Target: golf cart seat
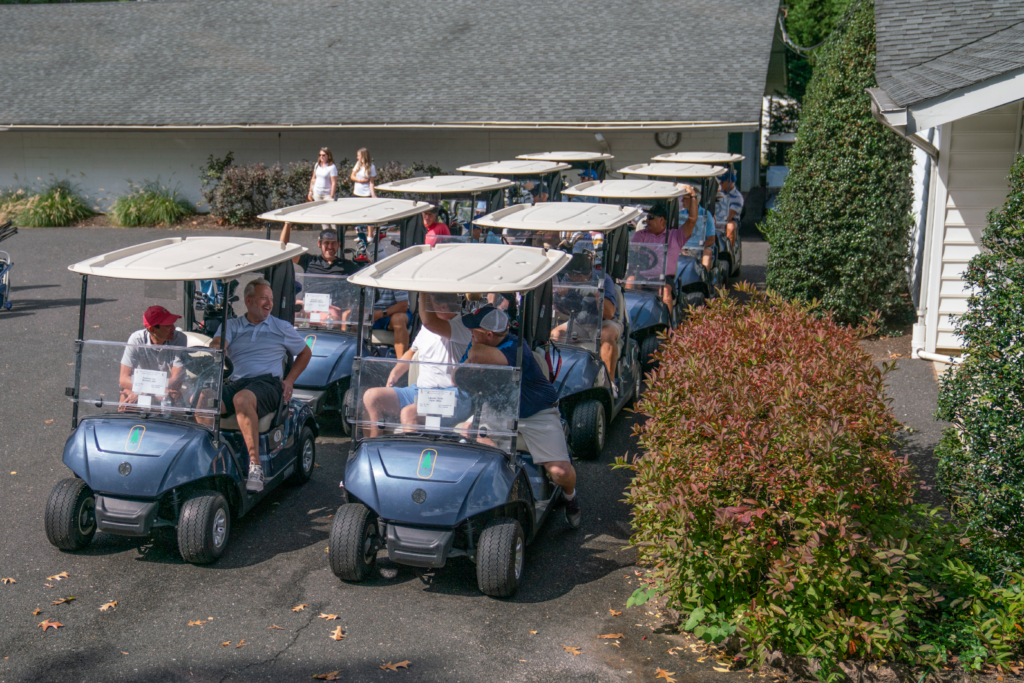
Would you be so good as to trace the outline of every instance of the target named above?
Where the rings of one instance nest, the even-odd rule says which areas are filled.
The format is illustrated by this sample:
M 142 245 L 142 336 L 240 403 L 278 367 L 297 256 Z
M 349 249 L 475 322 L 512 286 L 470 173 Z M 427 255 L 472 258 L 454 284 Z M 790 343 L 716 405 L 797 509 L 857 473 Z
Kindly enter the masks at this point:
M 374 329 L 371 333 L 371 343 L 392 346 L 394 346 L 394 332 L 390 330 L 382 330 Z
M 261 417 L 258 423 L 258 432 L 261 434 L 268 432 L 273 428 L 283 425 L 288 413 L 288 401 L 283 400 L 283 395 L 276 410 Z M 222 417 L 220 423 L 220 429 L 223 431 L 236 431 L 240 430 L 237 420 L 237 415 L 233 414 L 226 417 Z M 285 353 L 285 357 L 283 363 L 283 377 L 287 376 L 292 367 L 293 360 L 290 353 Z

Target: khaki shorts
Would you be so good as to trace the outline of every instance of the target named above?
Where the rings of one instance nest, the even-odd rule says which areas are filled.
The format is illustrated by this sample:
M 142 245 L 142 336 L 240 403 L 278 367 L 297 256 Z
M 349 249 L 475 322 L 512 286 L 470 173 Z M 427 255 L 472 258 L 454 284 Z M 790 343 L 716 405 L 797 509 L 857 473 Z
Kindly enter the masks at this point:
M 621 338 L 623 333 L 623 327 L 621 323 L 615 320 L 603 320 L 603 327 L 611 327 L 617 331 L 618 338 Z
M 550 462 L 569 462 L 570 460 L 558 408 L 553 407 L 539 412 L 527 418 L 521 418 L 518 422 L 518 432 L 517 437 L 525 441 L 526 450 L 530 453 L 535 464 Z

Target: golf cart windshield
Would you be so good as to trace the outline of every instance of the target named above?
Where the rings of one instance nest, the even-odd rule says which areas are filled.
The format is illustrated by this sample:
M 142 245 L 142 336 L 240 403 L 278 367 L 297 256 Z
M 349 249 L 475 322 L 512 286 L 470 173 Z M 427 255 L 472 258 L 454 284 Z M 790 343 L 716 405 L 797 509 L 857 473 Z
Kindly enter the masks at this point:
M 514 443 L 519 410 L 520 372 L 509 366 L 461 364 L 442 364 L 379 358 L 363 358 L 359 365 L 355 415 L 351 422 L 360 428 L 363 437 L 390 436 L 399 434 L 429 436 L 496 447 L 511 454 Z
M 79 416 L 122 413 L 155 416 L 193 421 L 200 417 L 208 417 L 210 425 L 218 411 L 222 378 L 221 369 L 221 351 L 200 347 L 179 347 L 155 345 L 141 345 L 101 341 L 76 342 L 76 361 L 71 369 L 70 400 L 79 403 Z
M 563 274 L 553 287 L 552 294 L 553 317 L 551 339 L 559 343 L 588 346 L 597 352 L 603 323 L 603 279 L 596 268 L 592 274 L 586 275 Z
M 321 275 L 297 273 L 295 277 L 296 281 L 296 299 L 295 326 L 301 328 L 315 328 L 336 329 L 355 333 L 358 323 L 359 287 L 349 283 L 346 275 Z M 364 315 L 368 323 L 372 314 L 372 306 L 365 306 Z M 372 292 L 366 301 L 372 301 Z
M 651 285 L 660 286 L 665 284 L 665 279 L 667 255 L 667 245 L 660 243 L 629 243 L 627 268 L 625 280 L 628 284 L 641 285 Z

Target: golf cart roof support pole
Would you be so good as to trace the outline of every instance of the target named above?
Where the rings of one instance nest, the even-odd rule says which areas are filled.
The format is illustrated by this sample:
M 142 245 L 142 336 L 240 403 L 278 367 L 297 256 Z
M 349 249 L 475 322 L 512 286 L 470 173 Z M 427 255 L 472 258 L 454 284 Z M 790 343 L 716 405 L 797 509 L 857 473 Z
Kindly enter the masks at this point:
M 362 358 L 364 345 L 364 336 L 365 294 L 365 287 L 360 287 L 358 310 L 358 330 L 357 349 L 356 360 Z
M 88 275 L 83 274 L 82 279 L 78 333 L 76 347 L 75 370 L 75 378 L 73 390 L 75 392 L 72 410 L 72 430 L 76 429 L 78 425 L 78 394 L 80 382 L 82 349 L 82 343 L 84 340 L 85 316 L 87 293 Z
M 228 311 L 231 306 L 229 287 L 230 283 L 226 280 L 220 280 L 224 287 L 224 302 L 220 330 L 221 334 L 220 347 L 221 352 L 220 363 L 220 371 L 221 381 L 223 384 L 223 378 L 226 355 L 226 339 L 227 331 Z M 220 417 L 223 406 L 221 406 L 222 396 L 217 396 L 218 409 L 215 413 L 214 419 L 213 438 L 213 445 L 218 448 L 220 444 Z
M 195 281 L 189 280 L 183 282 L 183 325 L 185 330 L 189 332 L 194 332 L 193 328 L 195 321 L 195 316 L 193 303 L 195 292 Z

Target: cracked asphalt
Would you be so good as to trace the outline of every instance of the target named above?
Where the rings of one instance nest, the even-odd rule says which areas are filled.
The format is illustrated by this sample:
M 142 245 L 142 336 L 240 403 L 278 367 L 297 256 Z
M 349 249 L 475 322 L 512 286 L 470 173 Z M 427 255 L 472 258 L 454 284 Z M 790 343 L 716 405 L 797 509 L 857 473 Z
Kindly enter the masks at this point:
M 666 620 L 653 610 L 625 609 L 625 601 L 636 587 L 626 505 L 622 501 L 629 473 L 609 467 L 616 457 L 637 451 L 631 433 L 636 417 L 625 413 L 612 423 L 605 452 L 599 461 L 577 463 L 584 520 L 580 531 L 569 529 L 560 513 L 550 520 L 527 551 L 524 586 L 513 600 L 494 600 L 477 592 L 474 566 L 462 557 L 431 573 L 401 568 L 392 580 L 378 576 L 360 585 L 342 583 L 330 571 L 325 550 L 348 444 L 329 423 L 317 442 L 317 469 L 308 485 L 281 487 L 232 527 L 226 555 L 210 566 L 190 566 L 179 558 L 173 531 L 138 539 L 99 533 L 85 552 L 63 553 L 48 545 L 43 528 L 43 511 L 52 486 L 70 474 L 61 463 L 63 444 L 69 434 L 71 405 L 64 397 L 76 328 L 80 280 L 66 266 L 86 257 L 184 231 L 91 229 L 26 229 L 3 245 L 14 257 L 14 310 L 0 313 L 0 385 L 3 389 L 0 437 L 0 577 L 17 581 L 0 587 L 0 683 L 27 681 L 307 681 L 314 675 L 338 670 L 340 681 L 653 681 L 658 666 L 673 672 L 678 681 L 739 681 L 746 673 L 717 673 L 692 652 L 666 654 L 680 639 L 655 630 Z M 149 304 L 141 283 L 91 280 L 86 338 L 121 340 L 140 327 L 142 310 Z M 763 282 L 767 245 L 752 238 L 746 244 L 746 279 Z M 384 671 L 381 665 L 409 660 L 408 670 Z M 36 625 L 46 618 L 64 626 L 44 632 Z M 314 247 L 314 233 L 301 232 L 296 239 Z M 340 625 L 346 637 L 338 642 L 328 637 Z M 623 633 L 622 639 L 597 639 L 608 633 Z M 56 606 L 51 602 L 70 596 L 75 600 Z M 111 600 L 118 604 L 104 612 L 98 608 Z M 582 648 L 577 657 L 562 646 Z M 162 302 L 177 312 L 180 302 Z

